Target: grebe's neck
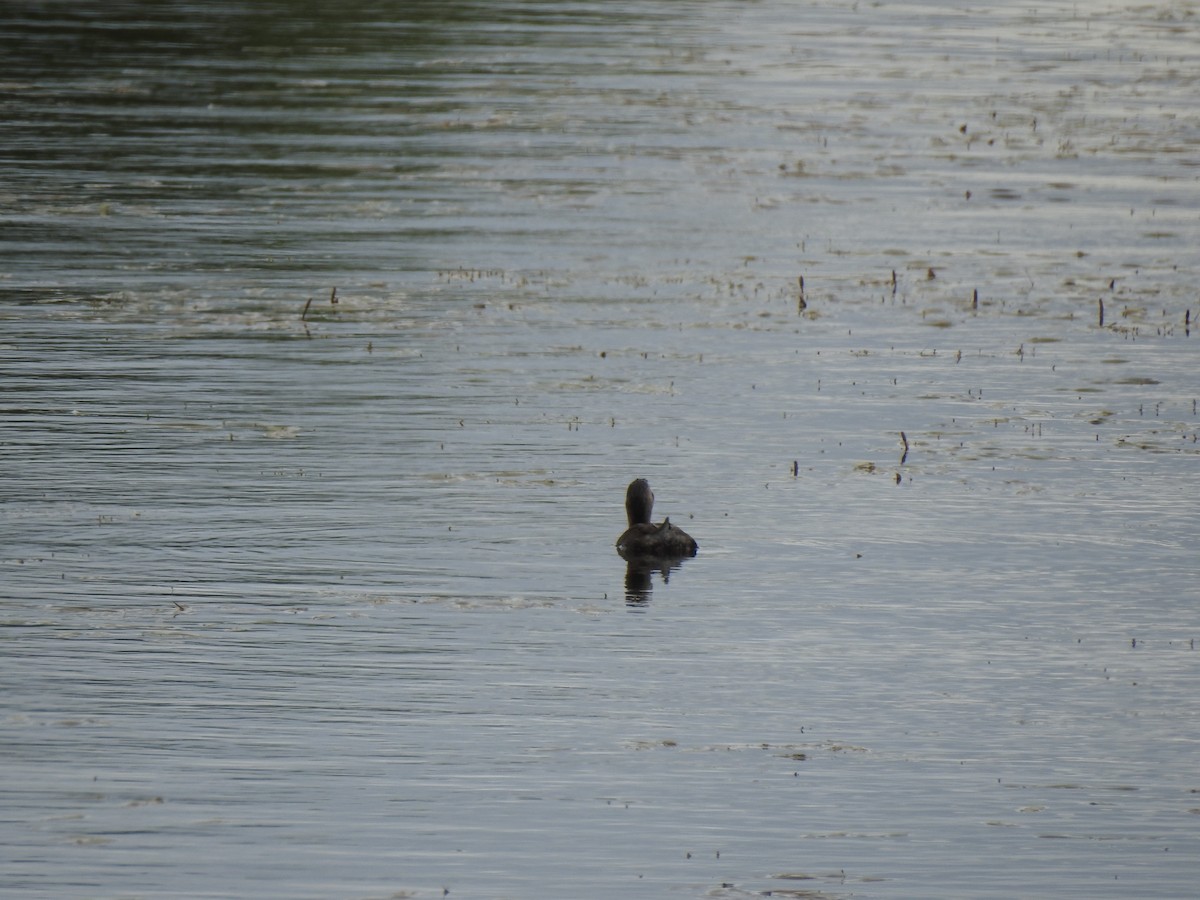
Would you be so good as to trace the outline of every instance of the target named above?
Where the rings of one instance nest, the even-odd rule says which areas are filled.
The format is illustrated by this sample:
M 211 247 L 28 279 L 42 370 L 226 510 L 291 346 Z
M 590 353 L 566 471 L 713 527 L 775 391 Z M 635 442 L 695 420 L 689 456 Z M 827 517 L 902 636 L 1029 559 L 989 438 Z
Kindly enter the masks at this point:
M 648 483 L 645 479 L 637 479 L 628 486 L 626 500 L 626 509 L 630 527 L 644 523 L 650 523 L 654 498 Z

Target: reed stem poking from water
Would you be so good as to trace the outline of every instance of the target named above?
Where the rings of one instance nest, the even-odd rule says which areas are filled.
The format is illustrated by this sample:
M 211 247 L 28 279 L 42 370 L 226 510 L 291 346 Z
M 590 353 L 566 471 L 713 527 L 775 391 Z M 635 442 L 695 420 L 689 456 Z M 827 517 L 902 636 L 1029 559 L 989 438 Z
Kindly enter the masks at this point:
M 307 301 L 302 312 L 301 318 L 302 322 L 306 321 L 306 317 L 312 302 L 311 296 Z
M 902 455 L 900 461 L 900 465 L 903 465 L 906 461 L 909 450 L 909 444 L 905 432 L 902 431 L 899 433 L 903 449 Z
M 1104 304 L 1102 298 L 1098 298 L 1098 324 L 1102 329 L 1104 326 Z

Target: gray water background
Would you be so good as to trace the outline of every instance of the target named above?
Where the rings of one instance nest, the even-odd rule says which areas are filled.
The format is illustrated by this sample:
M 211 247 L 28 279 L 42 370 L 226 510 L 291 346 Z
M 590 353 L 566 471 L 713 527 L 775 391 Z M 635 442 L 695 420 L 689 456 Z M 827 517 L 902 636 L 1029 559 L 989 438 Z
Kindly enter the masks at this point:
M 6 3 L 0 15 L 0 894 L 11 897 L 377 898 L 750 897 L 1185 897 L 1200 879 L 1197 531 L 1200 261 L 1200 10 L 1195 3 L 506 2 L 346 3 Z M 664 515 L 699 539 L 700 556 L 643 584 L 614 553 L 626 483 L 649 477 Z

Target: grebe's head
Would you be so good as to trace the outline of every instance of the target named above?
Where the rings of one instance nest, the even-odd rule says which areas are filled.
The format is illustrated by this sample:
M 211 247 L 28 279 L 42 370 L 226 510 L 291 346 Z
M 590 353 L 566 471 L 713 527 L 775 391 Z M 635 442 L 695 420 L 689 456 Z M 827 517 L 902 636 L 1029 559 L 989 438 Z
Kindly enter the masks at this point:
M 646 479 L 636 479 L 628 486 L 625 505 L 630 526 L 643 523 L 650 523 L 654 498 L 654 496 Z

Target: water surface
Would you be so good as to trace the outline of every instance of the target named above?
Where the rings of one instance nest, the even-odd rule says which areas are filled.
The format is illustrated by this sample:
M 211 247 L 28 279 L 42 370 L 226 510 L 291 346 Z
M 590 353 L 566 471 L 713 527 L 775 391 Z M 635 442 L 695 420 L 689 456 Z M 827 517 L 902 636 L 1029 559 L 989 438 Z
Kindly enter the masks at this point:
M 10 4 L 1 15 L 0 386 L 2 893 L 54 897 L 803 897 L 1187 896 L 1198 856 L 1195 499 L 1200 492 L 1195 341 L 1200 145 L 1194 5 L 1120 6 L 785 3 L 343 4 Z M 658 509 L 700 540 L 698 558 L 639 582 L 614 552 L 625 484 L 649 478 Z

